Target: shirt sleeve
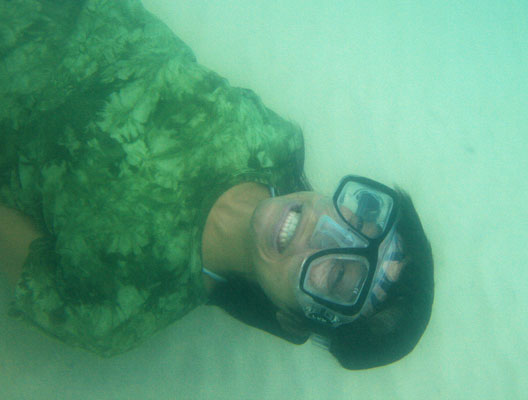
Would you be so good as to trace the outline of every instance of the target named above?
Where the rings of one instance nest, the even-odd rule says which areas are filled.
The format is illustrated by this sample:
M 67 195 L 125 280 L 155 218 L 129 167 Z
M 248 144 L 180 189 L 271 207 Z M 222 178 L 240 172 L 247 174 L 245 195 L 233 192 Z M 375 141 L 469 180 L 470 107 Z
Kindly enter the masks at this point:
M 136 347 L 155 332 L 183 316 L 195 307 L 200 296 L 199 291 L 188 290 L 193 287 L 190 281 L 177 276 L 168 271 L 164 277 L 168 280 L 163 282 L 153 277 L 150 281 L 152 286 L 146 290 L 144 284 L 136 285 L 131 281 L 112 274 L 112 268 L 104 273 L 95 273 L 88 264 L 83 268 L 87 276 L 78 275 L 79 268 L 71 268 L 77 273 L 70 273 L 63 277 L 65 264 L 60 262 L 56 252 L 52 250 L 57 243 L 51 238 L 47 237 L 35 240 L 30 247 L 30 254 L 25 264 L 23 273 L 16 292 L 16 299 L 10 310 L 11 316 L 21 318 L 31 323 L 46 333 L 70 345 L 84 348 L 104 357 L 114 356 Z

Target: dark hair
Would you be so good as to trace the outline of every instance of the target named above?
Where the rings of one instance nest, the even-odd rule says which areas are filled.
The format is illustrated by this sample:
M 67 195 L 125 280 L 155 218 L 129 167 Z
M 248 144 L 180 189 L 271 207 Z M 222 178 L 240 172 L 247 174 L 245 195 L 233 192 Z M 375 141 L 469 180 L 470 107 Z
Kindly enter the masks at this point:
M 396 191 L 401 195 L 401 216 L 397 230 L 401 236 L 406 256 L 410 259 L 403 269 L 398 279 L 390 288 L 386 299 L 378 308 L 375 314 L 366 318 L 362 317 L 351 323 L 335 328 L 318 324 L 304 317 L 305 322 L 311 331 L 326 338 L 329 343 L 329 350 L 345 369 L 364 369 L 385 365 L 401 359 L 415 347 L 423 333 L 430 319 L 434 294 L 433 268 L 433 259 L 431 247 L 409 195 L 397 187 Z M 227 283 L 217 285 L 209 299 L 209 303 L 220 307 L 236 319 L 296 344 L 303 344 L 308 338 L 298 338 L 283 330 L 276 318 L 277 307 L 270 301 L 259 286 L 248 282 L 241 277 L 230 276 Z M 306 180 L 306 189 L 312 188 Z

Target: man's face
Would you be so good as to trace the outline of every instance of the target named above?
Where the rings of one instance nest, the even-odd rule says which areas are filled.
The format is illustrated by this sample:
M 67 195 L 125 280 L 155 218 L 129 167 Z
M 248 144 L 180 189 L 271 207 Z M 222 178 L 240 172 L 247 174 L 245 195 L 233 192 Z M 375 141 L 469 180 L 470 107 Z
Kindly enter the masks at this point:
M 317 202 L 325 198 L 314 192 L 298 192 L 289 195 L 267 199 L 259 203 L 251 219 L 250 227 L 252 246 L 252 256 L 258 283 L 275 305 L 282 309 L 301 310 L 296 299 L 294 290 L 303 260 L 315 251 L 307 245 L 313 232 L 319 216 L 314 210 Z M 285 226 L 289 222 L 289 227 Z M 282 241 L 280 235 L 282 231 Z
M 250 224 L 252 258 L 258 283 L 269 298 L 279 309 L 301 312 L 301 307 L 296 299 L 295 292 L 299 282 L 300 270 L 304 260 L 318 250 L 309 244 L 320 216 L 326 214 L 338 220 L 331 198 L 314 192 L 298 192 L 288 195 L 266 199 L 259 203 L 252 217 Z M 381 229 L 372 223 L 364 222 L 351 212 L 342 215 L 352 225 L 366 236 L 374 237 Z M 329 268 L 311 268 L 313 276 L 308 276 L 321 288 L 331 275 Z M 342 281 L 352 281 L 354 269 L 352 267 Z

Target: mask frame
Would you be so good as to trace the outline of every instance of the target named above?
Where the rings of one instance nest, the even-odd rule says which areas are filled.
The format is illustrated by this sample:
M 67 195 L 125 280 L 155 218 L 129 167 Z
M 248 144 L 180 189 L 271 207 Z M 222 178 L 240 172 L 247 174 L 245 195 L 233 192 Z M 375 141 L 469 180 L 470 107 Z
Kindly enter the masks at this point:
M 333 204 L 336 212 L 354 234 L 359 236 L 369 244 L 365 247 L 330 248 L 317 251 L 306 258 L 302 263 L 299 275 L 297 291 L 297 297 L 306 316 L 310 319 L 335 326 L 350 322 L 358 318 L 372 290 L 375 275 L 380 267 L 380 260 L 384 261 L 387 251 L 394 247 L 395 237 L 395 230 L 399 216 L 400 200 L 398 193 L 385 185 L 367 178 L 353 175 L 348 175 L 342 178 L 333 196 Z M 368 261 L 370 268 L 357 301 L 352 305 L 337 304 L 318 296 L 306 289 L 305 284 L 306 275 L 312 262 L 317 259 L 331 254 L 340 255 L 345 254 L 363 257 Z M 390 197 L 393 202 L 384 230 L 379 236 L 373 239 L 366 236 L 349 222 L 341 212 L 338 205 L 338 200 L 344 188 L 349 182 L 354 182 L 365 186 L 372 190 L 382 193 Z M 385 239 L 389 240 L 384 243 Z

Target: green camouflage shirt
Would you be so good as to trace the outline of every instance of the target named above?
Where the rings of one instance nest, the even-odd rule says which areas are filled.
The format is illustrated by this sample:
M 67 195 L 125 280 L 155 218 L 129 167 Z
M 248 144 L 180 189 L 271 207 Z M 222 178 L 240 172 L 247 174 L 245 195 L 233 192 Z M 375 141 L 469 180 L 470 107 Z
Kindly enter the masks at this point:
M 266 108 L 252 91 L 230 86 L 227 80 L 197 63 L 192 51 L 163 24 L 143 8 L 139 0 L 0 0 L 0 202 L 30 215 L 46 236 L 33 241 L 10 313 L 25 319 L 64 342 L 108 356 L 125 352 L 207 300 L 201 277 L 201 237 L 209 210 L 223 192 L 239 182 L 258 182 L 275 187 L 280 195 L 304 189 L 302 175 L 304 151 L 301 129 Z

